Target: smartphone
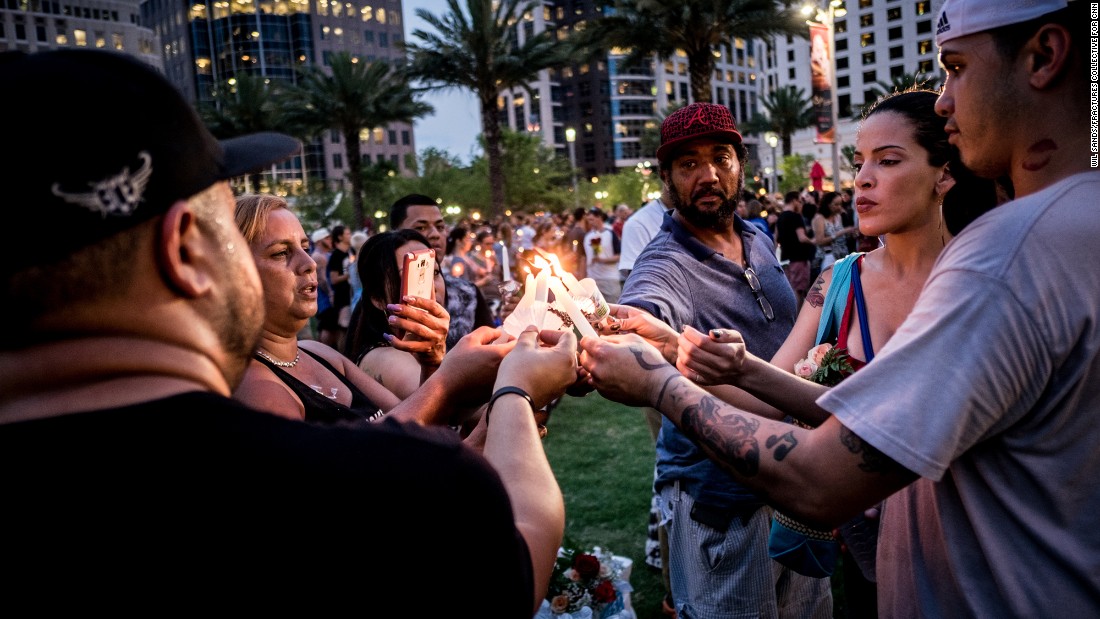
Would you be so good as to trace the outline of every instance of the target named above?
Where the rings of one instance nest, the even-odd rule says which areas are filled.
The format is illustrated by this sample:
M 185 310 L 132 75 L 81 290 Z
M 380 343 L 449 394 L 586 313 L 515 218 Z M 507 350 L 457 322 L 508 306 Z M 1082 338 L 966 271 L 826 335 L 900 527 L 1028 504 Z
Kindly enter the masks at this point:
M 431 249 L 424 249 L 406 253 L 404 257 L 404 276 L 402 280 L 401 297 L 414 296 L 429 299 L 434 298 L 435 252 Z

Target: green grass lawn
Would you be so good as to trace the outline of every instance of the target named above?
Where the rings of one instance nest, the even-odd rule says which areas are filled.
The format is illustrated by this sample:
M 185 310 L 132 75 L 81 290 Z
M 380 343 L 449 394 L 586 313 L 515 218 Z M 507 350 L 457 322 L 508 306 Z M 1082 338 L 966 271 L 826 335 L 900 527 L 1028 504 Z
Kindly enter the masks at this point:
M 659 607 L 664 594 L 660 573 L 644 563 L 644 550 L 651 497 L 655 454 L 654 445 L 642 410 L 610 402 L 594 392 L 582 398 L 565 396 L 553 411 L 544 445 L 550 462 L 565 498 L 566 512 L 565 543 L 579 549 L 587 549 L 597 545 L 632 559 L 634 565 L 631 578 L 633 605 L 639 619 L 664 619 Z M 846 617 L 845 611 L 838 569 L 834 579 L 834 617 Z
M 583 398 L 565 396 L 553 412 L 544 446 L 565 498 L 566 510 L 566 543 L 580 549 L 587 549 L 597 545 L 632 559 L 634 564 L 631 579 L 633 605 L 639 619 L 661 619 L 660 603 L 664 594 L 660 573 L 644 563 L 644 549 L 652 490 L 655 449 L 642 410 L 613 403 L 593 393 Z

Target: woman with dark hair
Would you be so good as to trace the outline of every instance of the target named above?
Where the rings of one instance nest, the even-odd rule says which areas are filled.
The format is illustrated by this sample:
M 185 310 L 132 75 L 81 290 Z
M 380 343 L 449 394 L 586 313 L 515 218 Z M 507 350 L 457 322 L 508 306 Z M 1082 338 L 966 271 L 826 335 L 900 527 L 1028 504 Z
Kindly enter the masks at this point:
M 344 353 L 364 371 L 401 399 L 407 398 L 442 361 L 449 322 L 447 311 L 433 299 L 420 301 L 428 310 L 425 325 L 391 320 L 391 312 L 410 300 L 400 298 L 404 265 L 403 256 L 408 252 L 430 248 L 427 239 L 411 228 L 373 235 L 362 245 L 356 265 L 363 287 L 362 299 L 353 312 Z M 436 278 L 435 298 L 443 298 L 442 279 Z
M 813 232 L 812 240 L 818 246 L 818 250 L 821 255 L 820 271 L 828 269 L 834 262 L 848 255 L 847 242 L 848 236 L 857 230 L 856 226 L 846 227 L 842 220 L 843 207 L 841 195 L 835 192 L 826 192 L 821 198 L 817 211 L 811 221 L 811 225 Z

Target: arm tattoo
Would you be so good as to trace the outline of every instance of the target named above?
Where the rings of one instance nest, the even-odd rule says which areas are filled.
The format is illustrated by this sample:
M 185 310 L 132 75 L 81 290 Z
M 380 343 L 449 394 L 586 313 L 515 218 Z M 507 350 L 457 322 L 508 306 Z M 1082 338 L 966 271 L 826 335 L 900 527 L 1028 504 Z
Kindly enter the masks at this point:
M 767 438 L 764 446 L 769 449 L 775 447 L 774 458 L 777 461 L 781 461 L 798 445 L 798 441 L 790 431 L 782 435 L 773 435 Z
M 660 369 L 664 365 L 661 363 L 652 363 L 645 359 L 645 349 L 635 345 L 628 348 L 628 349 L 634 356 L 640 367 L 648 371 Z
M 810 290 L 807 294 L 805 299 L 811 306 L 816 308 L 824 305 L 824 295 L 822 291 L 824 282 L 824 273 L 833 268 L 830 266 L 819 276 Z
M 858 466 L 862 471 L 870 473 L 881 473 L 894 472 L 902 467 L 865 441 L 846 427 L 840 426 L 840 442 L 853 454 L 862 455 L 862 460 Z
M 712 452 L 721 455 L 723 460 L 735 471 L 746 478 L 754 476 L 759 472 L 760 458 L 760 447 L 754 435 L 760 421 L 749 416 L 735 415 L 724 417 L 719 413 L 720 407 L 718 400 L 707 394 L 696 403 L 685 406 L 682 412 L 682 427 L 687 435 Z

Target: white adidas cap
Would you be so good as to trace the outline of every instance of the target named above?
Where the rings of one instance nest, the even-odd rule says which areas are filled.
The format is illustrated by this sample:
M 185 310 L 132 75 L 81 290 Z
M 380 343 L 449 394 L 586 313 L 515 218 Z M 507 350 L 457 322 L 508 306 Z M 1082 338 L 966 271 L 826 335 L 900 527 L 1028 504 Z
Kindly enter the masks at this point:
M 941 47 L 944 42 L 960 37 L 1034 19 L 1066 7 L 1068 0 L 945 0 L 938 19 L 936 30 L 936 44 Z

